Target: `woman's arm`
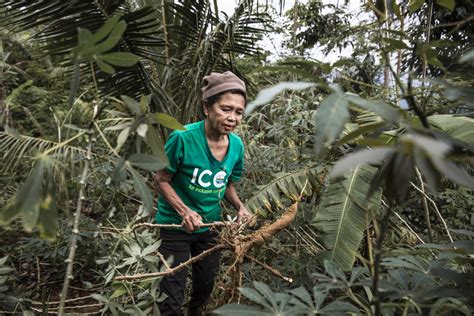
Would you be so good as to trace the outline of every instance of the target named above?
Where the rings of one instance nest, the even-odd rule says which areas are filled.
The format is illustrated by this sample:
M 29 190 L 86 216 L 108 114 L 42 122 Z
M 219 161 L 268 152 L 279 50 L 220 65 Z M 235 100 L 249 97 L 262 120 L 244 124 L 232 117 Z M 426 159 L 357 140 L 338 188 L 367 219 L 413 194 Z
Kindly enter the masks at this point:
M 157 172 L 154 178 L 157 185 L 157 190 L 164 198 L 176 211 L 183 219 L 182 224 L 186 230 L 186 231 L 191 232 L 199 229 L 202 222 L 202 217 L 196 212 L 190 209 L 182 200 L 178 195 L 171 185 L 172 175 L 167 172 L 164 169 Z

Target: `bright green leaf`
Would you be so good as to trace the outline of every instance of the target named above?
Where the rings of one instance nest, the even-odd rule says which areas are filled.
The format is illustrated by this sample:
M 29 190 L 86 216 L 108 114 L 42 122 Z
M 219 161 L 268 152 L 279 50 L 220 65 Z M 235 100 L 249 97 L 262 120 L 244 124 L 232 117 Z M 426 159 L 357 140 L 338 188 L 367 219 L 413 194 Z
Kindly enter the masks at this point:
M 125 52 L 112 52 L 114 53 L 102 54 L 97 56 L 97 59 L 99 59 L 116 66 L 126 67 L 134 65 L 138 62 L 139 58 L 139 57 L 131 53 Z

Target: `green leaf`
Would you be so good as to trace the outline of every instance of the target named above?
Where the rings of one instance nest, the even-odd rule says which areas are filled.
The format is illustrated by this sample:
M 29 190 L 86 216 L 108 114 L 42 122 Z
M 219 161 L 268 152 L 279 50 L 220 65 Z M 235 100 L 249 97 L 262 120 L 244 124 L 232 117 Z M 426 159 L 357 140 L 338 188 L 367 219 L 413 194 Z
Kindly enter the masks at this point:
M 322 186 L 320 177 L 324 174 L 322 167 L 313 167 L 313 168 L 297 170 L 290 173 L 279 174 L 274 180 L 260 187 L 258 191 L 245 203 L 248 209 L 254 213 L 262 215 L 266 214 L 265 210 L 270 211 L 284 207 L 283 196 L 294 201 L 298 199 L 301 193 L 306 196 L 318 191 Z
M 474 119 L 469 117 L 464 116 L 444 115 L 435 115 L 428 117 L 428 121 L 432 126 L 441 130 L 445 132 L 451 136 L 455 138 L 470 144 L 474 143 Z
M 79 88 L 80 82 L 80 67 L 79 62 L 77 59 L 74 63 L 74 70 L 73 75 L 70 86 L 70 91 L 68 99 L 68 104 L 70 107 L 73 103 L 75 99 L 76 94 Z
M 139 103 L 133 99 L 125 95 L 121 95 L 121 99 L 124 101 L 127 108 L 131 113 L 139 116 L 140 115 L 144 114 Z
M 51 240 L 55 240 L 58 228 L 58 224 L 57 219 L 58 213 L 57 206 L 54 195 L 53 196 L 52 192 L 47 192 L 40 205 L 40 214 L 38 220 L 37 226 L 39 229 L 41 238 Z M 48 179 L 48 181 L 52 181 L 52 179 Z
M 274 313 L 270 312 L 266 312 L 259 308 L 245 305 L 237 304 L 229 304 L 221 307 L 213 311 L 213 313 L 218 314 L 232 316 L 252 315 L 257 316 L 265 316 L 274 315 Z
M 343 144 L 349 142 L 366 133 L 368 133 L 376 130 L 384 126 L 387 123 L 384 121 L 379 121 L 371 123 L 359 125 L 357 129 L 354 130 L 349 132 L 341 138 L 340 138 L 338 142 L 339 144 Z
M 92 44 L 96 44 L 102 40 L 107 36 L 110 34 L 110 33 L 114 28 L 119 20 L 119 16 L 115 16 L 113 17 L 108 19 L 93 35 L 91 39 Z
M 436 2 L 437 4 L 446 8 L 450 10 L 451 12 L 454 9 L 455 5 L 455 0 L 436 0 Z
M 139 57 L 131 53 L 125 52 L 112 52 L 114 53 L 104 54 L 98 55 L 97 58 L 106 62 L 113 65 L 118 66 L 126 67 L 134 65 L 138 62 L 139 58 Z
M 92 33 L 87 29 L 82 28 L 78 28 L 78 37 L 79 45 L 90 45 L 90 43 L 92 39 Z
M 474 61 L 474 49 L 471 49 L 471 50 L 467 52 L 460 57 L 458 62 L 461 63 L 465 63 Z
M 338 161 L 333 168 L 329 176 L 330 179 L 334 179 L 352 171 L 352 170 L 360 165 L 369 164 L 376 164 L 381 162 L 390 153 L 396 150 L 390 147 L 386 147 L 384 148 L 364 149 L 348 155 Z
M 128 138 L 128 137 L 130 134 L 130 127 L 125 127 L 119 134 L 117 138 L 117 144 L 115 148 L 116 151 L 119 151 L 120 147 L 121 148 Z
M 186 128 L 173 117 L 164 113 L 152 113 L 148 116 L 152 119 L 158 122 L 159 124 L 171 129 L 184 130 L 186 130 Z
M 253 302 L 265 307 L 265 308 L 270 309 L 271 309 L 271 307 L 265 299 L 260 293 L 253 289 L 249 288 L 239 288 L 239 292 L 248 299 Z
M 432 156 L 431 160 L 438 170 L 443 173 L 445 177 L 457 184 L 462 185 L 471 189 L 474 189 L 474 180 L 467 172 L 464 168 L 447 159 L 443 157 Z
M 151 193 L 148 187 L 144 181 L 142 176 L 130 165 L 126 164 L 128 170 L 132 176 L 132 178 L 134 185 L 135 192 L 139 195 L 146 210 L 150 212 L 153 210 L 153 198 Z
M 115 25 L 112 31 L 108 37 L 101 43 L 93 47 L 93 50 L 95 54 L 99 54 L 110 50 L 117 45 L 117 44 L 121 38 L 127 27 L 126 23 L 122 20 Z
M 323 100 L 319 106 L 316 113 L 316 148 L 319 153 L 325 145 L 331 143 L 336 139 L 337 139 L 343 129 L 344 125 L 349 118 L 348 103 L 347 99 L 343 94 L 333 93 Z
M 169 164 L 169 161 L 165 151 L 163 142 L 156 129 L 153 125 L 149 125 L 149 128 L 146 137 L 146 142 L 152 151 L 153 155 L 157 157 L 163 162 L 167 165 Z
M 149 155 L 143 154 L 135 154 L 128 158 L 129 163 L 139 168 L 150 171 L 154 171 L 161 170 L 165 168 L 167 164 L 161 160 L 157 157 Z
M 410 0 L 408 4 L 409 10 L 410 13 L 414 13 L 414 12 L 419 10 L 424 3 L 426 1 L 422 0 Z
M 376 168 L 365 166 L 363 167 L 359 166 L 345 177 L 331 183 L 322 194 L 320 204 L 312 225 L 324 233 L 322 239 L 324 244 L 328 250 L 322 255 L 321 259 L 331 260 L 338 265 L 344 270 L 350 270 L 355 260 L 355 256 L 363 236 L 367 224 L 371 219 L 374 213 L 379 209 L 381 201 L 381 189 L 368 200 L 367 195 L 370 185 L 376 172 Z
M 396 108 L 395 108 L 380 100 L 367 100 L 354 95 L 347 95 L 347 99 L 351 102 L 358 106 L 362 108 L 376 113 L 380 115 L 384 119 L 393 123 L 397 123 L 400 117 L 400 115 Z
M 248 103 L 245 110 L 245 114 L 249 114 L 258 106 L 266 104 L 270 102 L 279 94 L 287 89 L 292 90 L 301 90 L 316 86 L 318 84 L 307 82 L 281 82 L 271 87 L 264 89 L 259 92 L 254 100 Z
M 96 59 L 96 62 L 99 67 L 102 71 L 107 73 L 110 74 L 115 74 L 115 69 L 113 67 L 99 59 Z
M 122 285 L 121 285 L 113 292 L 109 299 L 110 300 L 123 296 L 123 295 L 128 293 L 128 291 L 126 287 Z
M 403 41 L 391 38 L 383 38 L 383 41 L 390 45 L 392 47 L 396 49 L 409 49 L 409 48 Z

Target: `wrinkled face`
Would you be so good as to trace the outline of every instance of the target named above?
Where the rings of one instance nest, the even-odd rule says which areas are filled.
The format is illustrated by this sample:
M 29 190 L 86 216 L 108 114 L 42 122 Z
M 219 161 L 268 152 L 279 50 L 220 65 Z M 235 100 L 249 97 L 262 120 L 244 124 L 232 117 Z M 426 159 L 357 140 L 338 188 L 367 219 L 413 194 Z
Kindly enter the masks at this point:
M 207 117 L 208 126 L 213 134 L 226 135 L 234 131 L 235 127 L 240 124 L 244 113 L 245 105 L 245 99 L 242 95 L 233 93 L 225 93 L 211 106 L 204 105 L 204 112 Z

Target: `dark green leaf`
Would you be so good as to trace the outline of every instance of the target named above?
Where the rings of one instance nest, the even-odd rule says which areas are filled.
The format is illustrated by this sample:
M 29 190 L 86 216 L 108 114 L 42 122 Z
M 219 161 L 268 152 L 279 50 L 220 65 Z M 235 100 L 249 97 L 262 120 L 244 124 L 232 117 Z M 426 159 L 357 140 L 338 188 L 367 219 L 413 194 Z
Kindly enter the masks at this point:
M 152 212 L 153 208 L 153 197 L 150 191 L 150 190 L 146 184 L 143 180 L 143 178 L 134 168 L 127 164 L 126 165 L 128 170 L 132 176 L 132 180 L 133 180 L 135 192 L 139 195 L 142 201 L 144 207 L 148 212 Z
M 136 115 L 140 115 L 144 114 L 139 103 L 133 99 L 127 96 L 123 95 L 122 94 L 121 99 L 124 101 L 127 108 L 131 113 Z
M 152 113 L 148 116 L 159 123 L 159 124 L 171 129 L 183 130 L 187 129 L 173 117 L 164 113 Z
M 396 49 L 409 49 L 409 48 L 403 41 L 395 39 L 389 38 L 383 38 L 383 41 L 387 43 L 391 46 Z
M 110 74 L 115 74 L 115 69 L 113 67 L 99 59 L 96 59 L 96 62 L 99 67 L 102 71 L 107 73 Z
M 129 157 L 128 161 L 133 165 L 139 168 L 150 171 L 156 171 L 161 170 L 166 167 L 167 164 L 159 159 L 159 158 L 154 156 L 143 154 L 135 154 L 130 157 Z
M 274 314 L 270 312 L 266 312 L 259 308 L 245 305 L 237 304 L 229 304 L 221 307 L 213 311 L 213 313 L 231 316 L 253 315 L 258 316 L 265 316 L 274 315 Z
M 426 1 L 422 0 L 410 0 L 408 4 L 410 13 L 414 13 L 414 12 L 419 10 L 424 3 Z
M 109 36 L 101 43 L 96 45 L 93 49 L 94 53 L 98 54 L 109 51 L 110 50 L 117 45 L 117 44 L 121 38 L 127 27 L 125 21 L 119 21 L 115 26 Z
M 361 125 L 355 130 L 348 133 L 344 136 L 338 141 L 339 144 L 343 144 L 351 141 L 361 135 L 365 133 L 371 132 L 376 130 L 382 127 L 387 123 L 383 121 L 377 121 L 379 122 L 370 123 Z
M 114 53 L 102 54 L 97 56 L 97 58 L 106 62 L 113 65 L 119 66 L 126 67 L 134 65 L 138 62 L 139 58 L 135 55 L 131 53 L 125 52 L 112 52 Z
M 90 45 L 90 43 L 92 39 L 92 33 L 87 29 L 82 28 L 78 28 L 78 33 L 79 45 Z
M 153 125 L 150 125 L 148 131 L 146 135 L 146 142 L 152 151 L 153 155 L 157 157 L 168 165 L 169 163 L 166 153 L 165 154 L 164 146 L 163 142 L 156 129 Z
M 102 40 L 107 36 L 110 34 L 110 33 L 114 28 L 119 20 L 119 16 L 115 16 L 110 18 L 93 34 L 93 35 L 91 39 L 92 44 L 96 44 Z
M 361 98 L 358 96 L 351 95 L 347 95 L 347 99 L 351 102 L 360 107 L 367 110 L 374 112 L 379 115 L 386 120 L 396 124 L 399 120 L 399 113 L 396 108 L 389 105 L 381 100 L 368 100 Z
M 436 2 L 437 4 L 446 8 L 450 10 L 451 12 L 454 9 L 455 5 L 455 0 L 436 0 Z
M 80 82 L 80 68 L 79 61 L 76 60 L 74 64 L 74 70 L 73 77 L 71 81 L 70 90 L 68 101 L 68 105 L 71 107 L 75 99 L 76 94 L 79 88 Z

